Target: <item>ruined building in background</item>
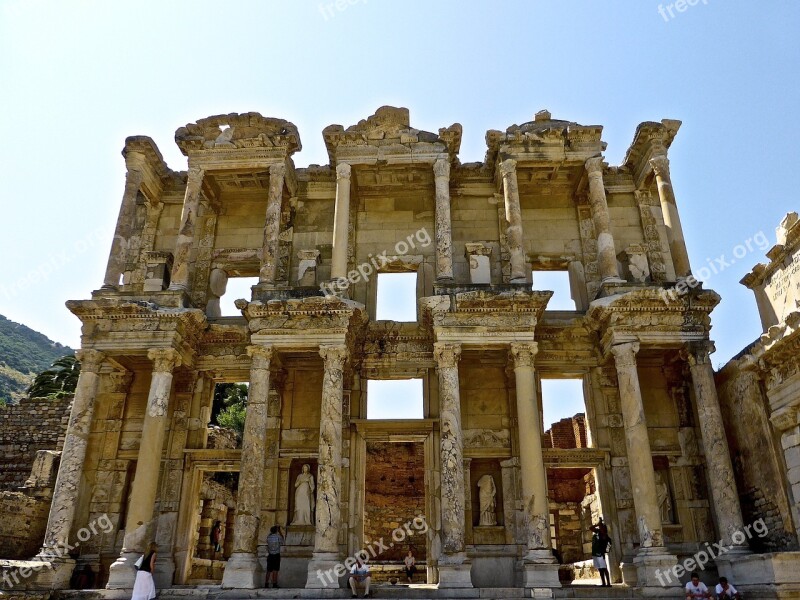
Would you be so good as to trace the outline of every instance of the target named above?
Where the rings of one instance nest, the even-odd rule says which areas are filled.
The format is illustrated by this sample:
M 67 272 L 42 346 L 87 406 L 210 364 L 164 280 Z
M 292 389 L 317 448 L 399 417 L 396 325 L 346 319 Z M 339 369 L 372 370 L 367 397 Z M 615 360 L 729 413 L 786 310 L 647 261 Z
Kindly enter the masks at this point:
M 41 557 L 105 513 L 114 526 L 81 544 L 79 557 L 54 560 L 30 585 L 64 587 L 76 562 L 90 565 L 109 588 L 131 588 L 135 562 L 152 539 L 158 544 L 157 587 L 211 581 L 227 588 L 263 587 L 266 536 L 274 523 L 287 528 L 281 575 L 283 587 L 323 588 L 338 584 L 340 560 L 374 544 L 377 535 L 417 549 L 427 581 L 445 587 L 559 588 L 559 563 L 590 558 L 573 519 L 562 523 L 560 470 L 578 473 L 589 500 L 564 499 L 580 507 L 580 528 L 603 516 L 613 539 L 612 578 L 652 594 L 674 595 L 677 579 L 662 581 L 659 575 L 713 541 L 732 547 L 715 565 L 720 573 L 731 573 L 730 560 L 751 561 L 750 540 L 735 535 L 745 527 L 709 356 L 710 313 L 720 298 L 692 281 L 666 155 L 681 123 L 669 120 L 640 124 L 621 166 L 606 165 L 600 127 L 555 120 L 544 110 L 531 122 L 486 134 L 487 152 L 483 163 L 459 163 L 460 124 L 431 133 L 412 128 L 407 109 L 384 107 L 351 128 L 333 124 L 323 131 L 330 164 L 297 168 L 291 157 L 302 147 L 294 124 L 254 113 L 212 116 L 178 129 L 174 139 L 188 160 L 188 171 L 172 172 L 149 137 L 128 137 L 123 153 L 129 170 L 104 284 L 87 299 L 66 305 L 82 322 L 81 372 Z M 586 412 L 583 439 L 567 448 L 544 439 L 542 408 L 560 399 L 542 399 L 542 382 L 551 378 L 580 381 Z M 368 419 L 371 381 L 419 379 L 422 394 L 420 419 Z M 207 432 L 220 407 L 215 389 L 234 382 L 250 383 L 246 419 L 239 447 L 209 445 Z M 415 276 L 414 318 L 403 322 L 378 320 L 379 287 L 388 273 Z M 568 279 L 574 310 L 548 310 L 552 292 L 536 282 L 554 271 Z M 242 277 L 256 278 L 250 296 L 237 303 L 239 316 L 222 316 L 227 283 Z M 214 554 L 206 537 L 212 521 L 224 519 L 226 546 Z M 767 590 L 759 572 L 741 587 Z M 783 521 L 786 543 L 796 540 L 794 527 Z M 370 502 L 376 493 L 395 498 L 392 502 Z M 385 563 L 378 551 L 371 564 Z

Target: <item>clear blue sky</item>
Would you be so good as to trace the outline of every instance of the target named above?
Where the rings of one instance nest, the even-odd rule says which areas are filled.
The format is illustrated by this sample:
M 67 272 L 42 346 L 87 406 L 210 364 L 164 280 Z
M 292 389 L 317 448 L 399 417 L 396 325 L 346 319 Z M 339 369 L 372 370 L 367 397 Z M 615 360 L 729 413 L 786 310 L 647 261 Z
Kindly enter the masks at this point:
M 800 3 L 788 1 L 703 0 L 667 21 L 658 13 L 658 0 L 492 2 L 353 0 L 342 11 L 314 0 L 258 1 L 77 1 L 5 0 L 0 3 L 0 83 L 4 121 L 0 152 L 2 215 L 0 219 L 0 313 L 74 347 L 79 341 L 79 322 L 62 306 L 66 299 L 85 298 L 100 285 L 123 189 L 124 165 L 120 152 L 126 136 L 140 133 L 154 138 L 172 169 L 186 168 L 173 139 L 175 128 L 211 114 L 254 111 L 291 120 L 300 128 L 304 150 L 294 157 L 298 166 L 328 162 L 320 130 L 332 122 L 349 126 L 385 104 L 410 107 L 413 126 L 432 131 L 457 121 L 465 127 L 461 158 L 465 162 L 484 158 L 484 131 L 530 120 L 536 111 L 547 107 L 556 118 L 603 125 L 609 163 L 619 164 L 640 121 L 674 117 L 685 122 L 671 152 L 673 179 L 694 269 L 763 231 L 774 244 L 774 228 L 786 211 L 799 209 L 800 128 L 798 124 L 800 56 Z M 713 316 L 718 365 L 760 333 L 753 295 L 737 282 L 764 254 L 749 254 L 706 282 L 725 298 Z M 16 290 L 32 271 L 49 268 L 46 279 Z

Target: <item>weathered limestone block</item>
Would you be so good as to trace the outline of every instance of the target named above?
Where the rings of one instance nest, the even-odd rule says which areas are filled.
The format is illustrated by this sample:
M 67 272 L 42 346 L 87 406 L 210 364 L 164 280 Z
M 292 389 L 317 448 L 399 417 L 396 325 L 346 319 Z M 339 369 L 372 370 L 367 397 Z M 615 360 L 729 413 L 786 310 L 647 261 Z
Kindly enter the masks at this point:
M 481 243 L 465 243 L 466 256 L 469 264 L 470 274 L 470 282 L 474 284 L 491 284 L 491 264 L 490 260 L 492 248 Z
M 313 286 L 317 285 L 317 269 L 320 262 L 320 251 L 315 249 L 310 250 L 302 250 L 298 252 L 298 257 L 299 261 L 298 266 L 297 285 L 302 287 Z

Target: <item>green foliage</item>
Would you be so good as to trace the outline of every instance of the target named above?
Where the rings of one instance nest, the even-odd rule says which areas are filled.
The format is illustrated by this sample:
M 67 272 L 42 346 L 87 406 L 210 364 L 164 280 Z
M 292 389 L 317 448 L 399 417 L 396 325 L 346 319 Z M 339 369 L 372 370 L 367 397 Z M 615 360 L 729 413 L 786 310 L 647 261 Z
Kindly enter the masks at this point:
M 243 434 L 246 415 L 247 401 L 249 388 L 247 384 L 235 383 L 217 384 L 215 391 L 214 405 L 219 408 L 215 418 L 217 425 L 236 431 L 240 438 Z
M 62 357 L 53 362 L 50 368 L 37 375 L 27 391 L 29 397 L 44 398 L 55 398 L 74 393 L 80 372 L 80 364 L 74 355 Z

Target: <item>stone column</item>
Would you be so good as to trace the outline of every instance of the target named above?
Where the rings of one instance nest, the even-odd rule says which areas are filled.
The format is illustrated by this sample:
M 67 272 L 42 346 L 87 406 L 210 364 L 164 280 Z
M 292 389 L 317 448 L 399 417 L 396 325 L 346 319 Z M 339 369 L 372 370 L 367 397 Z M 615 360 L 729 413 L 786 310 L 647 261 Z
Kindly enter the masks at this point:
M 500 170 L 503 182 L 505 210 L 505 218 L 508 223 L 507 236 L 510 258 L 511 272 L 510 279 L 511 283 L 520 283 L 528 281 L 528 277 L 523 242 L 523 232 L 521 212 L 516 169 L 516 161 L 512 159 L 507 159 L 500 163 Z
M 279 245 L 279 239 L 283 192 L 286 167 L 285 163 L 277 163 L 270 166 L 269 171 L 269 188 L 266 215 L 263 236 L 262 252 L 259 279 L 260 284 L 274 285 L 276 280 Z
M 448 159 L 440 158 L 435 161 L 433 166 L 435 185 L 436 257 L 436 282 L 453 282 L 452 235 L 450 197 L 450 164 Z
M 308 567 L 307 588 L 318 588 L 325 587 L 326 579 L 318 576 L 318 571 L 324 572 L 335 567 L 339 560 L 339 535 L 341 523 L 341 507 L 342 435 L 343 371 L 348 355 L 347 347 L 343 344 L 321 345 L 319 352 L 324 361 L 324 373 L 320 419 L 320 433 L 315 514 L 316 518 L 315 543 L 313 555 Z
M 133 485 L 129 501 L 122 552 L 120 556 L 110 568 L 107 589 L 128 589 L 133 587 L 135 576 L 134 563 L 147 549 L 148 544 L 153 540 L 153 527 L 155 520 L 154 507 L 156 499 L 173 376 L 173 370 L 182 363 L 179 353 L 173 349 L 151 349 L 148 353 L 148 358 L 154 362 L 150 387 L 140 440 L 140 445 Z
M 337 180 L 332 253 L 331 276 L 332 281 L 347 276 L 349 225 L 351 172 L 351 165 L 344 163 L 339 163 L 336 168 Z
M 197 227 L 198 214 L 204 174 L 204 170 L 196 167 L 189 167 L 180 225 L 178 232 L 174 254 L 173 271 L 169 290 L 186 291 L 189 285 L 189 261 Z
M 120 285 L 120 277 L 123 273 L 129 258 L 128 253 L 129 240 L 132 234 L 135 217 L 137 197 L 144 179 L 145 157 L 138 153 L 129 152 L 126 158 L 127 167 L 125 188 L 117 222 L 102 289 L 117 290 Z
M 527 550 L 524 560 L 524 578 L 526 587 L 559 587 L 558 568 L 551 549 L 547 482 L 542 450 L 542 427 L 534 375 L 534 358 L 537 352 L 537 343 L 511 343 L 510 348 L 514 369 L 518 426 L 523 515 L 522 520 L 524 540 Z
M 462 435 L 458 364 L 461 353 L 461 345 L 438 342 L 434 344 L 434 357 L 437 363 L 439 387 L 440 417 L 442 551 L 439 561 L 439 588 L 452 587 L 466 588 L 471 587 L 470 569 L 465 550 L 465 479 L 463 461 L 463 439 Z
M 263 587 L 265 574 L 258 561 L 257 550 L 266 460 L 265 446 L 267 423 L 267 405 L 270 383 L 270 365 L 273 355 L 273 347 L 252 345 L 246 349 L 251 358 L 250 382 L 244 431 L 232 553 L 225 568 L 222 587 L 251 589 Z
M 621 282 L 617 265 L 615 244 L 610 227 L 610 219 L 603 179 L 603 157 L 589 158 L 585 163 L 589 182 L 589 202 L 596 234 L 598 247 L 598 265 L 602 282 Z
M 691 273 L 689 258 L 682 229 L 670 176 L 669 161 L 666 155 L 658 155 L 650 158 L 650 163 L 654 170 L 659 194 L 668 241 L 676 275 L 679 280 L 688 277 Z
M 35 559 L 50 562 L 53 569 L 44 569 L 37 574 L 36 581 L 44 587 L 55 589 L 64 589 L 68 586 L 75 563 L 67 554 L 69 537 L 74 524 L 75 513 L 79 500 L 78 496 L 93 415 L 99 380 L 99 371 L 105 358 L 103 354 L 94 350 L 77 350 L 76 355 L 82 366 L 76 388 L 52 499 L 43 546 Z
M 749 551 L 749 547 L 743 534 L 744 526 L 737 488 L 714 378 L 714 373 L 709 354 L 715 350 L 712 341 L 689 343 L 688 358 L 697 406 L 699 422 L 710 486 L 712 504 L 720 537 L 731 550 L 740 553 Z
M 639 342 L 631 342 L 612 346 L 611 351 L 614 356 L 624 425 L 629 471 L 639 535 L 640 547 L 634 559 L 638 587 L 663 587 L 657 576 L 677 563 L 676 557 L 668 554 L 664 546 L 660 512 L 657 500 L 655 475 L 636 362 L 636 354 L 639 349 Z

